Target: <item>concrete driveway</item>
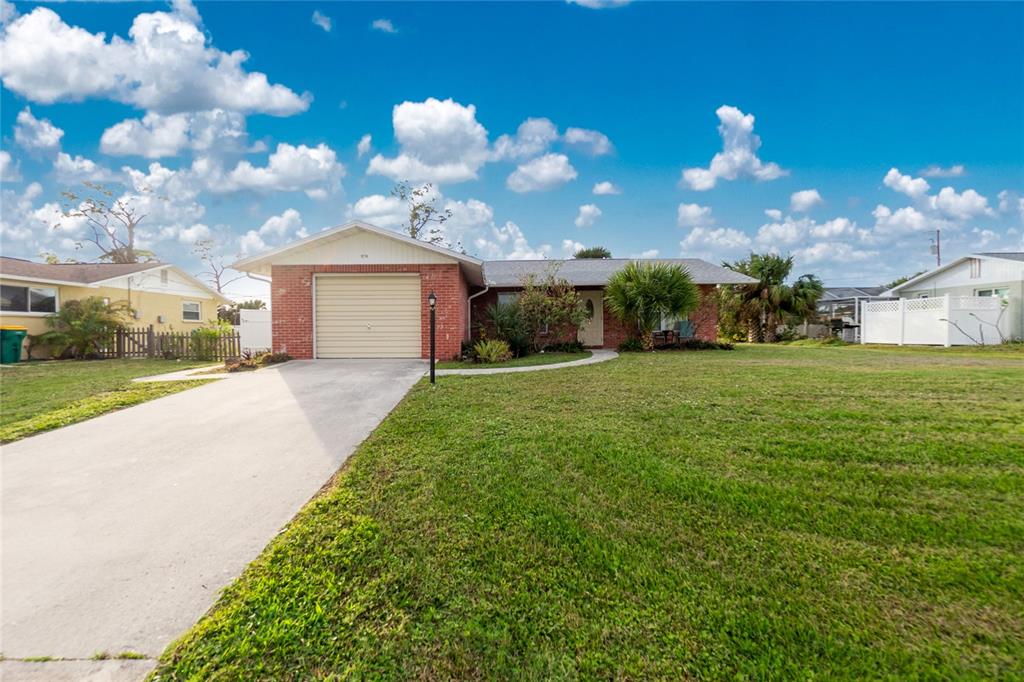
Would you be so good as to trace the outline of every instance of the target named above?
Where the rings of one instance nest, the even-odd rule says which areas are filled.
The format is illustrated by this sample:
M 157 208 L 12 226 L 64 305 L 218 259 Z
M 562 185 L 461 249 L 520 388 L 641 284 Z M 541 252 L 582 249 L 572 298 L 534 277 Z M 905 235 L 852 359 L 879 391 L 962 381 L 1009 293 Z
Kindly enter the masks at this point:
M 243 374 L 12 444 L 2 449 L 2 559 L 0 652 L 5 656 L 1 678 L 78 679 L 95 671 L 96 679 L 130 679 L 144 675 L 153 662 L 112 661 L 106 667 L 80 661 L 100 652 L 135 651 L 153 659 L 211 606 L 219 593 L 317 491 L 425 372 L 422 361 L 339 360 L 335 361 L 293 361 L 282 366 Z M 27 663 L 9 660 L 44 656 L 81 660 L 67 663 Z

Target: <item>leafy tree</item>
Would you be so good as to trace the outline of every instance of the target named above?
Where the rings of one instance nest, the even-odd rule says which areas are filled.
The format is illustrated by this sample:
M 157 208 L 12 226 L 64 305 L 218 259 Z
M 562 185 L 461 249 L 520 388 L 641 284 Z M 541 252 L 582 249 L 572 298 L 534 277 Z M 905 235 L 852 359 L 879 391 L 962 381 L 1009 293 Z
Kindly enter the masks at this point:
M 93 235 L 85 239 L 101 251 L 100 260 L 115 263 L 133 263 L 155 260 L 155 254 L 151 251 L 136 248 L 136 238 L 139 225 L 148 216 L 139 212 L 129 198 L 114 198 L 114 192 L 97 183 L 85 182 L 86 191 L 80 194 L 70 190 L 63 191 L 62 219 L 73 220 L 83 220 Z M 78 243 L 75 248 L 81 248 L 82 244 Z M 60 227 L 60 221 L 54 227 Z
M 415 188 L 407 182 L 397 183 L 391 191 L 391 195 L 406 203 L 408 208 L 408 220 L 405 230 L 408 235 L 415 239 L 423 240 L 432 244 L 443 246 L 450 246 L 446 241 L 441 227 L 452 215 L 452 211 L 447 208 L 441 209 L 436 206 L 440 196 L 434 192 L 433 185 L 429 183 Z
M 624 322 L 635 326 L 646 349 L 653 349 L 653 332 L 660 326 L 663 316 L 684 317 L 697 308 L 701 294 L 685 269 L 678 264 L 660 263 L 644 263 L 633 260 L 610 278 L 605 290 L 605 300 L 611 312 Z
M 574 331 L 589 318 L 584 301 L 570 282 L 557 276 L 557 272 L 553 270 L 541 279 L 532 274 L 525 277 L 522 282 L 522 291 L 518 300 L 518 306 L 521 319 L 526 328 L 532 351 L 538 351 L 543 347 L 545 334 L 551 339 L 560 339 Z
M 530 333 L 522 318 L 518 302 L 511 303 L 498 303 L 488 307 L 486 313 L 494 328 L 497 337 L 507 343 L 514 356 L 518 357 L 528 352 L 532 341 Z
M 50 329 L 39 336 L 38 342 L 54 348 L 59 356 L 68 350 L 76 358 L 86 357 L 99 353 L 100 349 L 111 342 L 118 330 L 127 327 L 130 310 L 126 302 L 105 303 L 101 297 L 89 297 L 84 299 L 63 302 L 59 311 L 47 317 L 45 322 Z
M 608 259 L 612 258 L 612 254 L 610 250 L 602 246 L 593 246 L 579 249 L 573 256 L 576 259 Z
M 756 279 L 756 283 L 732 286 L 723 290 L 721 297 L 720 315 L 723 319 L 723 327 L 739 327 L 745 329 L 748 341 L 755 342 L 771 342 L 776 340 L 778 326 L 789 316 L 804 320 L 811 316 L 823 292 L 822 282 L 813 275 L 803 275 L 792 286 L 785 283 L 793 267 L 793 258 L 770 254 L 751 254 L 749 258 L 732 263 L 724 262 L 724 266 Z
M 218 310 L 218 319 L 234 325 L 240 324 L 240 316 L 239 311 L 244 309 L 249 310 L 264 310 L 268 307 L 264 301 L 257 299 L 252 299 L 241 302 L 234 302 L 229 305 L 221 306 Z

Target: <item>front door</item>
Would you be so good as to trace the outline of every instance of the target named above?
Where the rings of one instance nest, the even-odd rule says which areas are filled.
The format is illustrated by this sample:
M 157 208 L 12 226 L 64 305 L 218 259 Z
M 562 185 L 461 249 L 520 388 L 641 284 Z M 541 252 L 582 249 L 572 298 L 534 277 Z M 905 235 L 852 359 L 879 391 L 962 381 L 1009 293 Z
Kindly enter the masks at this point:
M 578 339 L 584 346 L 603 347 L 603 290 L 588 290 L 579 292 L 591 317 L 580 326 L 578 333 Z

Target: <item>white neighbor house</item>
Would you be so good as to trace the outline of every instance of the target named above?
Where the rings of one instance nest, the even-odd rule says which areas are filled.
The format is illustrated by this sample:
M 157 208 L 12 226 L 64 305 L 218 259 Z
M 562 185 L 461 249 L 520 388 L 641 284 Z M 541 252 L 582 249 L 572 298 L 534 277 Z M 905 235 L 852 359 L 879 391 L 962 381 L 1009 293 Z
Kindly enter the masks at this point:
M 864 342 L 888 343 L 964 345 L 975 343 L 983 336 L 985 343 L 999 343 L 1000 335 L 990 323 L 997 321 L 1004 338 L 1024 339 L 1024 252 L 978 253 L 962 257 L 935 269 L 917 276 L 885 293 L 900 300 L 864 304 Z

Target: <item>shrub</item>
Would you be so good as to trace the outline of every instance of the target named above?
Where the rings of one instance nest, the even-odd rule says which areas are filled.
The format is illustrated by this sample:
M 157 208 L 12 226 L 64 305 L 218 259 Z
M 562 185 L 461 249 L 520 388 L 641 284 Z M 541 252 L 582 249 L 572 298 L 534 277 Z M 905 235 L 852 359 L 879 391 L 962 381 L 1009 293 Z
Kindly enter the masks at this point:
M 101 297 L 88 297 L 80 300 L 70 300 L 63 303 L 59 311 L 47 317 L 46 323 L 50 330 L 38 336 L 38 343 L 53 347 L 56 356 L 68 351 L 74 358 L 80 358 L 97 355 L 102 347 L 111 343 L 118 330 L 126 327 L 130 309 L 125 302 L 105 303 Z
M 678 344 L 678 348 L 684 350 L 735 350 L 732 343 L 717 341 L 708 341 L 696 338 L 683 340 Z
M 610 311 L 622 321 L 636 328 L 646 349 L 653 349 L 653 332 L 665 317 L 684 318 L 698 306 L 700 299 L 699 290 L 685 269 L 677 264 L 632 261 L 611 276 L 605 290 L 605 301 Z
M 545 352 L 568 353 L 582 353 L 585 349 L 582 343 L 575 339 L 574 341 L 560 342 L 547 345 L 543 350 Z
M 521 318 L 529 336 L 531 350 L 539 350 L 543 345 L 541 335 L 546 333 L 555 338 L 563 338 L 573 332 L 590 317 L 583 300 L 569 281 L 556 276 L 556 270 L 552 270 L 542 279 L 530 274 L 522 280 L 522 292 L 519 297 L 518 304 Z
M 496 336 L 507 343 L 514 356 L 519 357 L 529 352 L 531 340 L 529 331 L 522 317 L 519 305 L 515 303 L 498 303 L 488 307 L 486 312 L 488 317 L 495 328 Z
M 619 352 L 640 352 L 644 350 L 644 345 L 642 341 L 635 337 L 631 337 L 619 344 L 618 349 Z
M 289 361 L 293 359 L 287 352 L 274 352 L 272 353 L 266 353 L 260 357 L 260 364 L 267 365 L 280 363 Z
M 508 343 L 499 339 L 485 339 L 476 343 L 474 349 L 477 361 L 483 363 L 499 363 L 509 361 L 512 357 L 512 353 Z

